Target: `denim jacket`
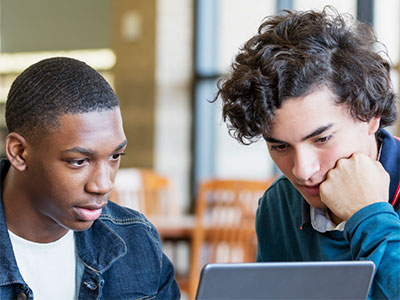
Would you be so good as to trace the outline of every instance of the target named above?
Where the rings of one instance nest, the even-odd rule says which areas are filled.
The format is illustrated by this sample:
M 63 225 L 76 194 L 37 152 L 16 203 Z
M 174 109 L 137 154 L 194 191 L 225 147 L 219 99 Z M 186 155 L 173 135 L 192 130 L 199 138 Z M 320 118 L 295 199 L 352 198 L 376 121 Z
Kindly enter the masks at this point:
M 77 250 L 77 281 L 78 299 L 180 299 L 179 289 L 174 277 L 174 270 L 172 264 L 162 251 L 160 239 L 155 228 L 142 214 L 127 208 L 122 207 L 110 201 L 103 210 L 99 219 L 95 221 L 91 228 L 85 231 L 75 233 L 75 242 Z M 2 198 L 0 199 L 0 299 L 33 299 L 33 293 L 20 274 L 13 251 L 5 220 Z M 1 181 L 3 181 L 10 165 L 8 161 L 4 160 L 0 164 Z

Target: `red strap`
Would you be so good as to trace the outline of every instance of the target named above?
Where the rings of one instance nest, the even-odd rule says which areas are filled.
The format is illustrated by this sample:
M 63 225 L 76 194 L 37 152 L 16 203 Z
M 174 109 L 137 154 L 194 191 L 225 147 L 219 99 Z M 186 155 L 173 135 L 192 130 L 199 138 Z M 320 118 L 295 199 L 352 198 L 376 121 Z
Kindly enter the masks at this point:
M 396 193 L 395 193 L 392 203 L 393 208 L 396 204 L 399 198 L 400 194 L 400 180 L 399 182 Z M 397 139 L 400 143 L 400 138 L 396 137 L 393 138 Z
M 399 198 L 400 194 L 400 181 L 399 184 L 397 188 L 397 190 L 393 199 L 392 204 L 393 208 L 395 206 Z

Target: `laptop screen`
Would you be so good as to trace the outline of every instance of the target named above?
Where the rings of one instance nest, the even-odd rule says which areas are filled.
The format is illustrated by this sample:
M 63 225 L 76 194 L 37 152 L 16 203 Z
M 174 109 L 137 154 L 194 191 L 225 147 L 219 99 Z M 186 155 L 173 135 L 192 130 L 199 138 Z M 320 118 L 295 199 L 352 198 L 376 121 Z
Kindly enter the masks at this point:
M 296 262 L 274 263 L 245 263 L 207 264 L 202 270 L 196 297 L 197 300 L 211 299 L 215 300 L 220 299 L 366 299 L 368 294 L 374 270 L 374 264 L 370 261 L 333 261 L 328 262 Z

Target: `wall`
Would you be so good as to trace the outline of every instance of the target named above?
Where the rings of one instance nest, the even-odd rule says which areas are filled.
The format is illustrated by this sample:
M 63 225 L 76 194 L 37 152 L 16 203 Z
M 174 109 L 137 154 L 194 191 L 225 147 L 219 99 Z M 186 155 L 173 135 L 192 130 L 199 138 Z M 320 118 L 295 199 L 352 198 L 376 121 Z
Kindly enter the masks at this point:
M 111 0 L 71 0 L 65 1 L 43 0 L 0 0 L 0 23 L 1 37 L 0 52 L 16 52 L 62 50 L 103 48 L 110 48 L 110 6 Z
M 192 158 L 191 153 L 192 111 L 191 89 L 192 85 L 193 35 L 193 0 L 157 0 L 157 9 L 156 50 L 156 73 L 155 138 L 154 169 L 163 174 L 168 174 L 173 184 L 173 195 L 180 211 L 188 211 L 190 203 L 190 175 Z
M 113 69 L 115 86 L 115 90 L 121 102 L 121 110 L 128 142 L 127 156 L 123 158 L 121 167 L 137 167 L 154 168 L 154 128 L 155 118 L 154 114 L 155 106 L 155 52 L 156 0 L 114 0 L 112 4 L 112 48 L 116 54 L 117 62 Z

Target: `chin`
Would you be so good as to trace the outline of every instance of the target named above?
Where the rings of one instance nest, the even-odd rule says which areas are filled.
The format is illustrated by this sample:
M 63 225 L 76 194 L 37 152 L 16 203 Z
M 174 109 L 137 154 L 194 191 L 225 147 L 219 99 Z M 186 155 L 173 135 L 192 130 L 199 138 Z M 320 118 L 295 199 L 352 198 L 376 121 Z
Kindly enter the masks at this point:
M 79 232 L 80 231 L 85 231 L 89 229 L 93 224 L 94 222 L 92 221 L 90 222 L 81 222 L 73 224 L 69 224 L 68 226 L 64 226 L 66 227 L 70 230 Z
M 307 197 L 303 195 L 304 199 L 309 203 L 309 205 L 315 208 L 323 210 L 327 208 L 327 207 L 321 200 L 319 196 L 317 197 Z

